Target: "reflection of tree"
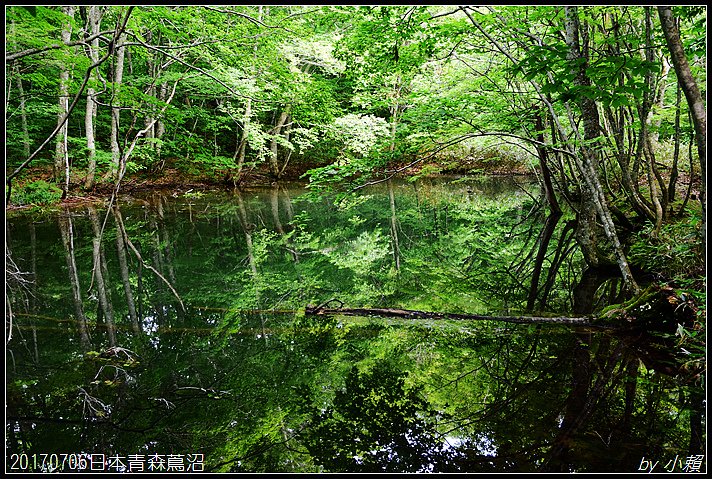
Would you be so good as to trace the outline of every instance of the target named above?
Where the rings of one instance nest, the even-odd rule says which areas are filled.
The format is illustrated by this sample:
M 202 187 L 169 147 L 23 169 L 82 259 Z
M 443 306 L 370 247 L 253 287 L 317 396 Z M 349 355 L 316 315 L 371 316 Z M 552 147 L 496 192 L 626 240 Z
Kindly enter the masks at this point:
M 260 291 L 260 279 L 255 258 L 252 234 L 253 225 L 248 222 L 246 207 L 243 200 L 241 191 L 237 190 L 236 196 L 238 204 L 238 220 L 243 229 L 247 251 L 249 265 L 254 293 L 254 301 L 255 309 L 259 311 L 261 302 Z M 262 337 L 267 344 L 268 336 L 266 329 L 266 323 L 264 314 L 259 313 L 261 323 Z
M 84 352 L 89 351 L 91 346 L 87 324 L 87 318 L 85 314 L 79 282 L 75 254 L 73 222 L 70 211 L 66 208 L 63 213 L 59 217 L 59 225 L 65 252 L 66 261 L 69 274 L 69 280 L 72 291 L 72 296 L 75 312 L 75 318 L 77 322 L 80 336 L 80 343 Z
M 539 282 L 544 262 L 547 252 L 549 243 L 554 233 L 557 224 L 561 216 L 561 213 L 552 211 L 547 217 L 544 223 L 538 242 L 539 246 L 535 260 L 534 267 L 531 277 L 531 284 L 527 298 L 526 311 L 532 312 L 536 301 L 539 289 Z M 541 302 L 545 302 L 547 297 L 542 297 Z
M 438 414 L 421 396 L 421 391 L 416 387 L 406 388 L 405 383 L 406 375 L 382 363 L 378 363 L 369 371 L 361 373 L 355 365 L 346 375 L 344 388 L 336 392 L 332 405 L 324 410 L 316 410 L 311 413 L 311 423 L 300 436 L 316 463 L 323 466 L 330 472 L 441 472 L 455 469 L 452 454 L 436 430 Z
M 117 346 L 116 331 L 113 308 L 110 293 L 106 286 L 106 280 L 108 277 L 108 272 L 102 244 L 102 230 L 98 218 L 96 210 L 93 206 L 89 206 L 88 211 L 91 222 L 94 235 L 93 240 L 93 268 L 92 273 L 96 287 L 99 303 L 106 327 L 108 337 L 110 346 Z
M 398 219 L 396 213 L 395 196 L 392 181 L 389 177 L 387 182 L 391 215 L 390 216 L 390 222 L 394 263 L 396 270 L 400 270 L 400 251 L 398 231 Z
M 117 227 L 116 242 L 119 267 L 125 294 L 129 315 L 134 333 L 137 335 L 141 333 L 140 320 L 137 313 L 134 298 L 130 281 L 126 252 L 127 246 L 123 233 L 124 229 L 122 216 L 118 206 L 115 206 L 112 210 Z
M 32 220 L 29 224 L 31 251 L 31 280 L 29 304 L 29 310 L 33 315 L 37 310 L 37 265 L 36 230 L 34 222 Z M 39 361 L 39 355 L 37 337 L 37 328 L 34 320 L 31 321 L 31 326 L 33 338 L 34 354 L 35 363 Z
M 244 202 L 242 197 L 242 193 L 238 189 L 236 197 L 238 204 L 238 219 L 243 231 L 246 245 L 247 247 L 247 257 L 253 281 L 253 286 L 255 290 L 256 303 L 255 304 L 256 308 L 259 308 L 258 288 L 257 284 L 258 274 L 254 252 L 254 248 L 252 234 L 253 225 L 248 222 L 247 214 Z
M 158 286 L 156 290 L 161 291 L 161 285 L 165 284 L 179 303 L 180 308 L 178 311 L 179 320 L 185 310 L 185 306 L 181 298 L 174 287 L 163 275 L 160 271 L 146 262 L 138 249 L 129 238 L 120 213 L 114 217 L 117 221 L 117 235 L 122 238 L 122 242 L 130 248 L 139 261 L 138 280 L 138 285 L 139 297 L 143 288 L 142 279 L 142 268 L 145 267 L 155 274 L 158 279 L 157 282 Z M 153 298 L 155 302 L 154 307 L 157 314 L 160 319 L 164 319 L 165 317 L 163 304 L 160 297 L 157 296 Z M 155 236 L 151 233 L 151 238 L 154 244 L 154 261 L 160 268 L 161 261 L 159 245 L 156 244 Z M 140 308 L 141 302 L 139 302 L 139 307 L 138 316 L 143 317 Z M 155 228 L 156 224 L 154 218 L 151 223 Z
M 282 201 L 274 208 L 274 197 L 264 196 L 265 204 L 249 203 L 245 196 L 191 210 L 192 222 L 173 221 L 175 210 L 166 209 L 160 247 L 175 245 L 171 260 L 180 283 L 173 286 L 159 275 L 163 287 L 190 291 L 189 315 L 146 334 L 151 341 L 135 341 L 136 363 L 107 351 L 86 355 L 76 354 L 92 348 L 53 330 L 37 327 L 42 367 L 32 364 L 30 350 L 16 352 L 17 369 L 9 376 L 8 436 L 14 451 L 31 444 L 40 453 L 59 446 L 108 453 L 206 453 L 206 470 L 258 472 L 369 471 L 449 471 L 490 472 L 634 470 L 634 458 L 704 450 L 704 392 L 690 383 L 681 393 L 677 378 L 665 375 L 653 357 L 640 360 L 640 338 L 598 331 L 575 332 L 562 327 L 385 320 L 352 317 L 322 318 L 251 310 L 287 296 L 290 305 L 321 294 L 333 298 L 335 288 L 346 303 L 358 297 L 351 282 L 354 272 L 387 280 L 389 265 L 388 237 L 363 236 L 387 224 L 392 216 L 385 187 L 375 204 L 370 200 L 348 210 L 312 203 L 294 203 L 309 210 L 288 226 Z M 462 292 L 475 296 L 504 277 L 494 274 L 526 248 L 532 248 L 531 262 L 538 262 L 534 232 L 527 244 L 517 236 L 506 246 L 497 241 L 513 228 L 516 198 L 505 197 L 495 205 L 457 192 L 445 200 L 436 187 L 419 189 L 417 202 L 397 192 L 402 254 L 400 280 L 413 283 L 383 301 L 409 301 L 424 293 L 442 296 L 442 304 L 424 297 L 421 309 L 448 310 L 455 304 L 464 311 L 478 306 L 458 301 Z M 572 293 L 578 310 L 585 311 L 606 291 L 618 292 L 620 285 L 574 271 L 579 284 L 562 289 L 566 274 L 556 274 L 570 252 L 572 228 L 559 224 L 551 239 L 538 288 L 537 301 Z M 153 254 L 151 236 L 161 229 L 154 209 L 154 230 L 147 229 L 150 219 L 125 206 L 113 213 L 123 245 L 106 249 L 109 270 L 126 281 L 120 256 L 122 248 L 133 251 L 139 267 L 160 274 L 138 253 Z M 82 271 L 89 277 L 93 260 L 89 216 L 59 219 L 65 256 L 73 276 Z M 44 244 L 55 240 L 37 226 L 38 276 L 38 307 L 49 301 L 55 259 L 42 254 Z M 372 265 L 354 258 L 337 270 L 328 258 L 340 248 L 349 259 L 359 244 L 366 251 L 384 251 Z M 275 212 L 300 252 L 299 263 L 283 253 L 284 238 L 252 223 L 271 226 Z M 144 292 L 164 312 L 172 299 L 150 287 Z M 191 232 L 200 232 L 189 253 L 179 247 L 190 241 Z M 125 310 L 123 293 L 113 297 L 117 313 Z M 23 246 L 17 258 L 29 258 L 29 245 Z M 77 225 L 87 229 L 90 235 L 76 235 Z M 465 268 L 472 272 L 471 280 L 461 280 Z M 73 290 L 85 302 L 76 279 Z M 437 229 L 432 211 L 439 212 Z
M 32 316 L 36 308 L 37 283 L 36 266 L 36 240 L 34 223 L 30 222 L 31 260 L 31 267 L 29 272 L 23 272 L 13 259 L 10 233 L 6 218 L 5 241 L 5 262 L 6 270 L 5 277 L 6 281 L 5 292 L 5 309 L 6 313 L 5 320 L 5 337 L 6 345 L 10 344 L 15 330 L 19 335 L 20 339 L 27 348 L 26 340 L 22 334 L 22 330 L 16 322 L 16 312 L 11 304 L 24 304 L 26 311 L 30 313 L 30 321 L 29 326 L 33 334 L 34 362 L 38 361 L 38 356 L 37 332 L 35 322 Z M 13 355 L 12 350 L 8 350 L 9 354 Z
M 618 340 L 605 333 L 573 335 L 559 334 L 560 339 L 551 336 L 534 349 L 518 342 L 530 335 L 511 335 L 502 344 L 507 350 L 495 349 L 484 355 L 486 367 L 478 370 L 477 374 L 488 373 L 479 380 L 488 389 L 495 389 L 482 408 L 467 412 L 472 407 L 461 403 L 454 433 L 471 438 L 483 437 L 490 450 L 474 442 L 464 445 L 462 467 L 466 471 L 531 472 L 535 471 L 566 472 L 606 472 L 635 470 L 642 456 L 664 455 L 666 448 L 686 449 L 685 440 L 675 434 L 688 428 L 668 417 L 678 407 L 676 400 L 664 395 L 671 385 L 665 377 L 646 376 L 648 387 L 634 388 L 629 381 L 640 363 L 635 353 L 635 345 Z M 528 358 L 521 370 L 518 366 L 523 358 Z
M 163 253 L 161 245 L 160 231 L 155 217 L 162 217 L 162 200 L 160 195 L 154 195 L 151 199 L 151 213 L 148 218 L 151 232 L 152 254 L 152 260 L 155 270 L 165 277 L 165 273 Z M 153 306 L 160 324 L 166 324 L 166 315 L 162 303 L 163 282 L 157 279 L 156 286 L 157 295 L 153 298 L 154 303 Z
M 284 188 L 279 186 L 277 183 L 273 183 L 270 189 L 270 201 L 273 219 L 276 230 L 282 238 L 286 236 L 286 248 L 290 253 L 295 263 L 299 263 L 299 254 L 292 244 L 291 237 L 287 236 L 284 228 L 280 219 L 279 199 L 280 193 Z M 285 199 L 284 204 L 288 219 L 289 221 L 291 217 L 291 202 L 289 196 L 285 193 Z

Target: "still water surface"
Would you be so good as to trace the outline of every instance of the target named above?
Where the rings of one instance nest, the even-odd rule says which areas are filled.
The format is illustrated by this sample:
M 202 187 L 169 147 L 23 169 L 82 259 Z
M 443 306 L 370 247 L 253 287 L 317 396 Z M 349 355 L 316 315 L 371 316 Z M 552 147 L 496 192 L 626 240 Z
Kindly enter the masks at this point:
M 442 179 L 380 185 L 337 203 L 310 200 L 302 184 L 226 192 L 155 193 L 121 198 L 117 208 L 78 206 L 50 213 L 12 213 L 7 221 L 8 248 L 26 282 L 10 289 L 13 325 L 6 355 L 6 469 L 123 471 L 372 472 L 450 471 L 471 472 L 635 472 L 657 463 L 655 472 L 694 466 L 704 451 L 704 386 L 689 379 L 662 374 L 641 339 L 609 331 L 551 325 L 304 315 L 305 305 L 410 309 L 481 314 L 523 314 L 530 299 L 535 313 L 567 315 L 578 308 L 582 263 L 565 220 L 555 231 L 538 272 L 539 282 L 532 295 L 531 281 L 544 214 L 535 207 L 541 196 L 535 184 L 524 181 Z M 607 304 L 620 285 L 605 283 L 586 303 L 590 312 Z

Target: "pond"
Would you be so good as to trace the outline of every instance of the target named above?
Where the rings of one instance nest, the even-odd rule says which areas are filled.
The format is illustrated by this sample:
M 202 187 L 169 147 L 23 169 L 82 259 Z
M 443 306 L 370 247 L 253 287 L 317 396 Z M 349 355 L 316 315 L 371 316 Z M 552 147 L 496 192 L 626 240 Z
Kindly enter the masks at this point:
M 615 279 L 585 285 L 582 260 L 565 217 L 542 239 L 546 215 L 536 183 L 529 180 L 444 178 L 380 184 L 334 201 L 315 199 L 303 184 L 290 184 L 226 192 L 157 192 L 121 197 L 115 207 L 83 205 L 52 212 L 8 214 L 6 229 L 8 251 L 21 274 L 8 290 L 12 322 L 6 350 L 6 471 L 175 472 L 615 472 L 704 470 L 705 388 L 699 378 L 666 374 L 665 354 L 646 338 L 605 328 L 445 319 L 406 319 L 338 314 L 309 315 L 306 306 L 381 308 L 488 315 L 578 315 L 598 310 L 616 298 L 621 284 Z

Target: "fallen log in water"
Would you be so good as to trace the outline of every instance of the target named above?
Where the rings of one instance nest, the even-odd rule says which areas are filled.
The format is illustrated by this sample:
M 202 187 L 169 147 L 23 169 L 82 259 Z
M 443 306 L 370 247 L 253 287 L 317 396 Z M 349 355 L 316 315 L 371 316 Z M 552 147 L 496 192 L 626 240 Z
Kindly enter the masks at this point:
M 530 316 L 493 316 L 456 313 L 443 313 L 413 310 L 385 308 L 327 308 L 324 304 L 319 306 L 309 305 L 305 306 L 305 315 L 329 315 L 370 316 L 386 317 L 408 319 L 440 319 L 463 320 L 485 320 L 527 324 L 540 323 L 562 324 L 600 327 L 600 323 L 595 325 L 592 317 L 552 317 Z

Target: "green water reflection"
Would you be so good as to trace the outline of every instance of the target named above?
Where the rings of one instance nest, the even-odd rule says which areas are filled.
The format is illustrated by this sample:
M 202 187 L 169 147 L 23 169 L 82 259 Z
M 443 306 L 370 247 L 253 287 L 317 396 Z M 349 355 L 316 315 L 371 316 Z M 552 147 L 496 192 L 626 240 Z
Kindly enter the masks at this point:
M 335 205 L 326 201 L 307 201 L 300 185 L 221 193 L 156 194 L 122 199 L 116 209 L 78 207 L 47 215 L 19 214 L 8 219 L 8 244 L 14 261 L 30 282 L 9 291 L 13 315 L 12 337 L 6 351 L 7 454 L 105 454 L 107 471 L 140 466 L 147 472 L 151 456 L 171 457 L 175 473 L 200 461 L 202 471 L 288 472 L 335 471 L 376 472 L 638 471 L 650 459 L 681 470 L 687 459 L 704 453 L 704 387 L 697 379 L 661 374 L 649 354 L 641 356 L 641 339 L 608 331 L 488 322 L 408 321 L 377 318 L 305 316 L 303 307 L 335 299 L 350 307 L 394 307 L 435 311 L 499 314 L 524 311 L 533 289 L 529 283 L 544 212 L 532 214 L 540 195 L 535 185 L 494 180 L 461 182 L 425 180 L 415 183 L 385 184 Z M 572 312 L 582 265 L 564 220 L 556 229 L 534 296 L 539 314 Z M 618 291 L 615 282 L 602 287 L 590 303 L 600 307 Z

